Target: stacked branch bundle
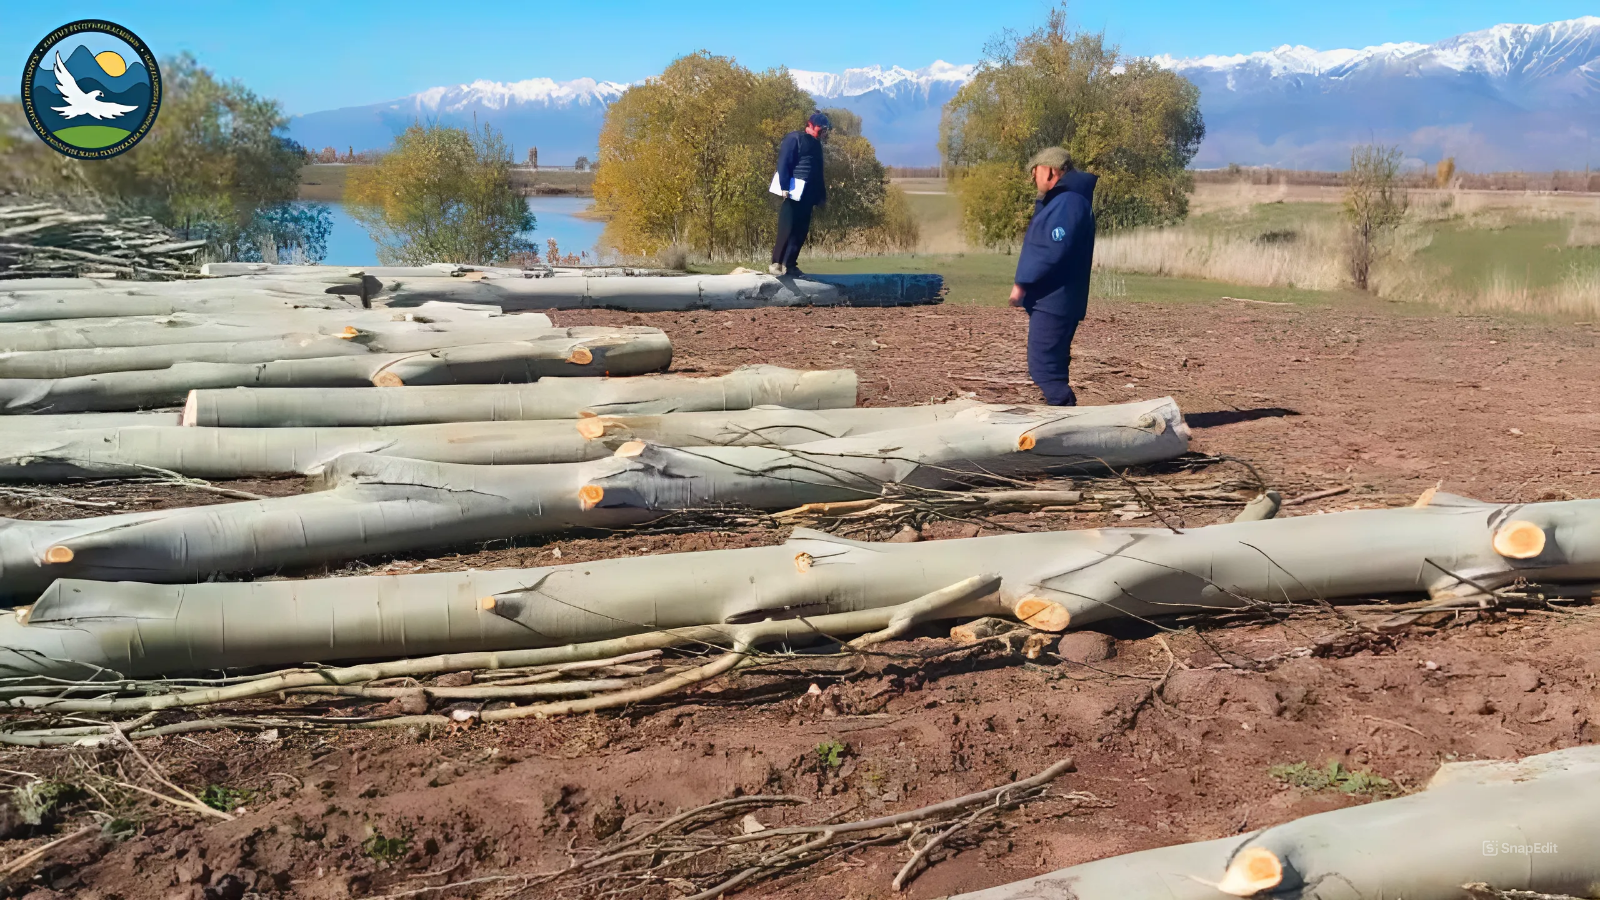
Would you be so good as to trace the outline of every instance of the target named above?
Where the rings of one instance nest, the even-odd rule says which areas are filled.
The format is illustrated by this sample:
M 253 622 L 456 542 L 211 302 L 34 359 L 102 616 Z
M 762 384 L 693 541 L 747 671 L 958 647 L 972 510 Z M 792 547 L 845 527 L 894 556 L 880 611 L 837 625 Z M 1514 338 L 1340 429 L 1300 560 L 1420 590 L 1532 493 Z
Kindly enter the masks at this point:
M 165 280 L 195 276 L 195 258 L 207 243 L 203 240 L 179 240 L 149 217 L 114 217 L 104 213 L 72 211 L 47 203 L 10 202 L 0 205 L 0 279 L 60 278 L 97 274 L 109 277 Z

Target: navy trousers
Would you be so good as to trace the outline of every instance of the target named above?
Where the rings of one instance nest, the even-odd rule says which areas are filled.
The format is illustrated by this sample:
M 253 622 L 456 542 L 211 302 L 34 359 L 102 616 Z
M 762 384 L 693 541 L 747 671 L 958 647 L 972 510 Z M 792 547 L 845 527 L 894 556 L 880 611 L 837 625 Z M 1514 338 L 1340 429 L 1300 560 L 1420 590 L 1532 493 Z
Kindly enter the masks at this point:
M 1043 393 L 1047 404 L 1054 406 L 1077 406 L 1077 399 L 1068 381 L 1071 358 L 1071 344 L 1081 321 L 1038 309 L 1030 309 L 1029 314 L 1028 349 L 1028 365 L 1030 377 Z
M 799 254 L 808 237 L 813 209 L 813 205 L 808 202 L 799 202 L 786 198 L 782 202 L 779 212 L 776 242 L 772 254 L 771 261 L 792 268 L 796 266 Z

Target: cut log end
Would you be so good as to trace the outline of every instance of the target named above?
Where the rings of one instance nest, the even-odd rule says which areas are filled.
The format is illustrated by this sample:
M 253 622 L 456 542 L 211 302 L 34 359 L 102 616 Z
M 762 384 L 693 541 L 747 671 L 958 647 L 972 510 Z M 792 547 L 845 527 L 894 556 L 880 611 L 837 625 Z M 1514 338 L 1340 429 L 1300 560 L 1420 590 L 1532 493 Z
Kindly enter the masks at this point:
M 595 440 L 603 436 L 606 430 L 606 423 L 597 417 L 592 416 L 578 419 L 575 426 L 580 436 L 587 440 Z
M 352 326 L 346 326 L 338 335 L 338 337 L 345 340 L 349 340 L 354 338 L 361 334 L 359 330 Z
M 646 442 L 634 440 L 625 442 L 616 448 L 614 455 L 615 457 L 624 458 L 629 458 L 639 456 L 648 448 Z
M 567 362 L 580 365 L 593 363 L 593 353 L 586 347 L 580 347 L 574 349 L 569 355 L 566 360 Z
M 1018 451 L 1025 451 L 1032 450 L 1036 445 L 1036 438 L 1030 433 L 1024 433 L 1018 439 L 1016 444 Z
M 1546 546 L 1546 534 L 1536 523 L 1518 519 L 1507 524 L 1494 533 L 1493 548 L 1501 556 L 1513 559 L 1529 559 L 1539 556 Z
M 797 572 L 806 572 L 811 568 L 815 560 L 810 553 L 801 552 L 795 556 L 794 561 Z
M 1046 650 L 1054 639 L 1050 636 L 1042 633 L 1035 633 L 1027 636 L 1023 642 L 1021 652 L 1024 657 L 1029 660 L 1037 660 Z
M 404 382 L 398 375 L 391 371 L 384 371 L 379 373 L 371 379 L 374 386 L 381 387 L 399 387 L 404 386 Z
M 604 497 L 604 489 L 597 485 L 589 484 L 580 488 L 578 492 L 579 503 L 582 510 L 589 511 L 596 507 Z
M 29 624 L 33 605 L 29 604 L 30 605 L 20 606 L 13 609 L 13 613 L 18 624 L 25 625 Z
M 57 545 L 49 548 L 44 555 L 44 561 L 48 564 L 63 564 L 72 562 L 75 556 L 74 552 L 70 548 L 61 545 Z
M 1278 886 L 1283 879 L 1283 865 L 1276 855 L 1267 849 L 1259 847 L 1247 847 L 1234 857 L 1217 888 L 1220 892 L 1239 897 L 1250 897 Z
M 198 395 L 196 390 L 189 390 L 180 420 L 180 425 L 186 427 L 194 427 L 198 425 Z
M 493 595 L 483 597 L 478 601 L 478 605 L 481 610 L 488 611 L 494 610 L 496 606 L 496 599 Z
M 1031 627 L 1042 631 L 1057 632 L 1063 631 L 1070 625 L 1071 617 L 1070 612 L 1060 604 L 1043 598 L 1029 596 L 1021 599 L 1013 609 L 1013 614 L 1024 623 Z

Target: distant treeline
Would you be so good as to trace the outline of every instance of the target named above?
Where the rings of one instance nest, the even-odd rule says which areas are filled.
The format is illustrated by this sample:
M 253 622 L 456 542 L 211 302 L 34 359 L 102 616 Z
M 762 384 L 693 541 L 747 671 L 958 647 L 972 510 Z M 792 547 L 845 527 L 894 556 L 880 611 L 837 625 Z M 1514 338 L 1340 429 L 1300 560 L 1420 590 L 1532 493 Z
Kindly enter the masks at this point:
M 1449 181 L 1451 187 L 1472 190 L 1571 192 L 1600 192 L 1600 173 L 1579 171 L 1474 173 L 1455 169 Z M 1252 166 L 1230 166 L 1225 168 L 1198 170 L 1193 171 L 1195 182 L 1214 184 L 1245 183 L 1260 185 L 1278 184 L 1345 187 L 1348 172 L 1300 170 Z M 1399 178 L 1406 188 L 1432 188 L 1438 186 L 1438 172 L 1431 169 L 1406 172 Z
M 887 177 L 894 179 L 909 178 L 937 178 L 945 176 L 942 168 L 938 166 L 919 167 L 885 166 Z

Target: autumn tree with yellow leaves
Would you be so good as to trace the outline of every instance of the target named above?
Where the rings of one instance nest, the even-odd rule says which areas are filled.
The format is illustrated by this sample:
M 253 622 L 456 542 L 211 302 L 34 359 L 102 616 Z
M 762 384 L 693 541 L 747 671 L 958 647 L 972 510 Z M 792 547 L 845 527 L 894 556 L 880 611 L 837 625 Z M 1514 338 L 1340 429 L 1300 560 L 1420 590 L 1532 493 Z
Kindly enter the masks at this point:
M 537 224 L 524 199 L 510 184 L 511 151 L 500 135 L 487 126 L 475 131 L 441 126 L 414 124 L 396 138 L 393 148 L 373 166 L 351 170 L 344 195 L 352 214 L 369 232 L 378 244 L 380 262 L 391 265 L 420 265 L 441 262 L 479 265 L 500 262 L 533 249 L 527 235 Z

